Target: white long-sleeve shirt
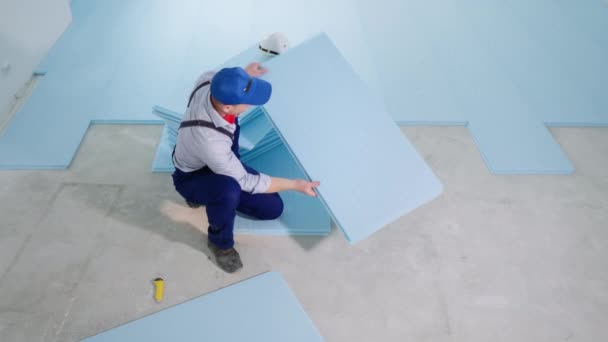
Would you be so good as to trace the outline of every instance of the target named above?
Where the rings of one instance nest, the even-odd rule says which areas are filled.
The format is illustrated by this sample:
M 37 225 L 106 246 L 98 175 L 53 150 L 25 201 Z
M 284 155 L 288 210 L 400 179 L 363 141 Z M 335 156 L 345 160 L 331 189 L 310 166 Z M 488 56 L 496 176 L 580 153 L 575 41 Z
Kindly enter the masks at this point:
M 248 173 L 241 162 L 232 151 L 232 139 L 226 135 L 212 128 L 196 126 L 180 128 L 178 132 L 177 141 L 173 162 L 176 168 L 184 172 L 192 172 L 207 166 L 215 173 L 229 176 L 235 179 L 241 187 L 242 191 L 253 193 L 263 193 L 267 191 L 271 181 L 269 176 L 264 174 L 257 175 Z M 231 124 L 218 114 L 211 102 L 210 95 L 210 86 L 204 86 L 196 92 L 189 107 L 184 114 L 183 121 L 200 120 L 211 122 L 217 127 L 222 128 L 232 133 L 236 131 L 236 124 Z M 216 72 L 207 72 L 200 76 L 196 83 L 195 87 L 213 78 Z

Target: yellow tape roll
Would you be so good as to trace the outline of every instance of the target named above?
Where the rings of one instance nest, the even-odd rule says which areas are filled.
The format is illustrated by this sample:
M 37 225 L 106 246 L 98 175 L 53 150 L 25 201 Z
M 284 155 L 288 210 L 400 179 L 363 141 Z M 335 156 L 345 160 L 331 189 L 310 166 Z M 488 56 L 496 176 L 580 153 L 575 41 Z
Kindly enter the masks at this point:
M 156 301 L 157 302 L 161 302 L 163 298 L 164 290 L 164 281 L 162 278 L 158 278 L 154 280 L 155 289 L 154 298 Z

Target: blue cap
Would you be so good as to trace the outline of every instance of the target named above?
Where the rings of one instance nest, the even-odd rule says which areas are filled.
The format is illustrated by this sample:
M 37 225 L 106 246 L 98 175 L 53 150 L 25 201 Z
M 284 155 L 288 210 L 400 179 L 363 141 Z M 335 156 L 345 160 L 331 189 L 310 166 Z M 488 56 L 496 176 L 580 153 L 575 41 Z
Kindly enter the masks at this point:
M 245 70 L 239 67 L 225 68 L 216 73 L 211 82 L 211 95 L 223 104 L 230 105 L 246 104 L 251 105 L 262 105 L 269 101 L 272 92 L 272 88 L 270 83 L 261 79 L 249 76 Z

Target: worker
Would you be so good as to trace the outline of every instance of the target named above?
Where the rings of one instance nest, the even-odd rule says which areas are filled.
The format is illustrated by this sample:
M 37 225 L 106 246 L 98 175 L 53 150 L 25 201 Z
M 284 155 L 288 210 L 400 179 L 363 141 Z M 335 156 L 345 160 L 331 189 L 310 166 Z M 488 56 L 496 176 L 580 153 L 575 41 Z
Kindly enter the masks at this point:
M 175 188 L 191 208 L 205 205 L 209 224 L 208 231 L 208 246 L 215 257 L 217 265 L 226 272 L 232 273 L 243 267 L 240 256 L 236 249 L 233 234 L 236 211 L 261 220 L 275 220 L 283 213 L 283 201 L 278 193 L 287 190 L 295 190 L 310 196 L 316 196 L 315 189 L 321 183 L 307 180 L 278 178 L 260 173 L 239 161 L 239 130 L 238 117 L 252 106 L 264 105 L 271 98 L 272 88 L 270 83 L 259 78 L 268 71 L 258 63 L 251 63 L 244 69 L 239 67 L 225 68 L 217 72 L 210 71 L 202 74 L 198 79 L 190 96 L 187 109 L 181 123 L 173 156 L 175 171 L 172 176 Z

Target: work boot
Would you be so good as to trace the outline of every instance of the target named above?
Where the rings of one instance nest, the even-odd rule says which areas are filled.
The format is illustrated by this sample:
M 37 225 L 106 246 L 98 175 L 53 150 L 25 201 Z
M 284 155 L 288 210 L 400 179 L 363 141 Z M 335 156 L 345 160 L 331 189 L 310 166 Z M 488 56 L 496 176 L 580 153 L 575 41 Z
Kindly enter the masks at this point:
M 187 205 L 191 208 L 195 209 L 201 207 L 201 205 L 199 204 L 187 201 L 186 200 Z
M 218 247 L 210 241 L 208 241 L 208 246 L 214 255 L 215 256 L 217 265 L 223 270 L 228 273 L 233 273 L 242 268 L 243 266 L 239 253 L 233 247 L 226 249 L 222 249 Z

